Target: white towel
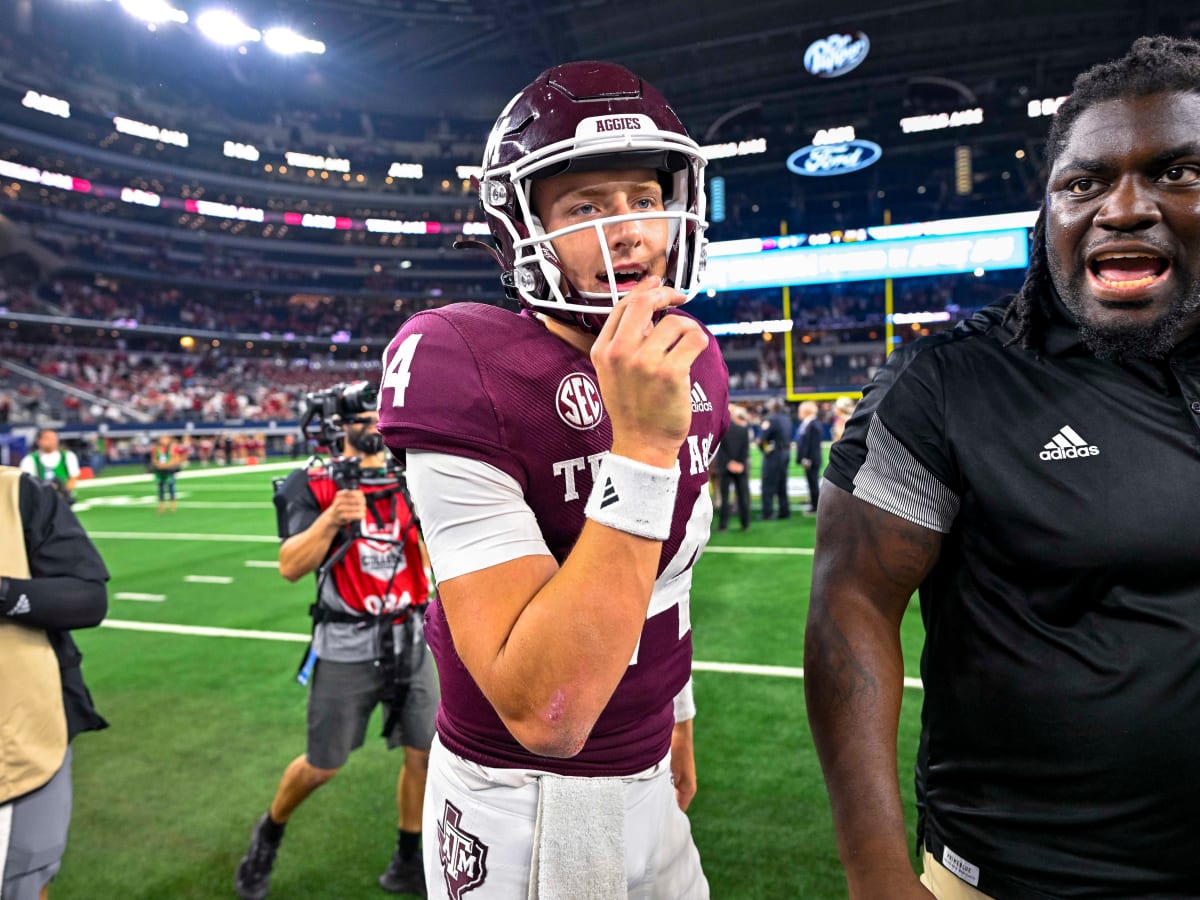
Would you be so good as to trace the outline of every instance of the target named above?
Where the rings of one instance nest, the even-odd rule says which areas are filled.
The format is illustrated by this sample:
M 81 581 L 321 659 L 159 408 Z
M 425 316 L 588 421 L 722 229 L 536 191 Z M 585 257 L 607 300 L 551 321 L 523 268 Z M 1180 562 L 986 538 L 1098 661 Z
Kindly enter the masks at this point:
M 529 900 L 623 900 L 627 897 L 624 840 L 624 780 L 620 778 L 565 777 L 546 774 L 539 778 L 539 794 L 530 882 Z

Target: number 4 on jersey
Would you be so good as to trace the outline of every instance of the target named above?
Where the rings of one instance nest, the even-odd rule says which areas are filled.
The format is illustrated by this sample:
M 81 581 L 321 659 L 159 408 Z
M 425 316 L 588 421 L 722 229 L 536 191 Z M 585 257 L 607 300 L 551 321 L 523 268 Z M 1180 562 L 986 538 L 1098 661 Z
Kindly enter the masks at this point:
M 419 333 L 409 335 L 398 347 L 390 361 L 385 364 L 381 385 L 383 390 L 391 388 L 393 392 L 392 408 L 401 407 L 405 404 L 405 393 L 411 378 L 410 370 L 416 347 L 423 335 Z M 382 404 L 383 395 L 381 391 L 379 399 Z

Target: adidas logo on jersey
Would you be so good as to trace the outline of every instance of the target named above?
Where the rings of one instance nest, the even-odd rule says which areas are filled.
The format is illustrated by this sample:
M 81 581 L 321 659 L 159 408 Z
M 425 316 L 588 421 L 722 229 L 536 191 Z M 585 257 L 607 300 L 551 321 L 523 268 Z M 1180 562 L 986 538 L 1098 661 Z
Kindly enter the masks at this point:
M 22 593 L 13 607 L 8 613 L 9 616 L 15 616 L 28 614 L 31 609 L 31 605 L 28 596 Z
M 1064 425 L 1052 439 L 1044 445 L 1044 449 L 1039 455 L 1040 459 L 1047 461 L 1056 460 L 1073 459 L 1099 455 L 1100 451 L 1097 446 L 1088 444 L 1075 430 L 1068 425 Z
M 713 406 L 707 397 L 702 387 L 699 382 L 695 382 L 691 391 L 692 406 L 693 412 L 712 412 Z

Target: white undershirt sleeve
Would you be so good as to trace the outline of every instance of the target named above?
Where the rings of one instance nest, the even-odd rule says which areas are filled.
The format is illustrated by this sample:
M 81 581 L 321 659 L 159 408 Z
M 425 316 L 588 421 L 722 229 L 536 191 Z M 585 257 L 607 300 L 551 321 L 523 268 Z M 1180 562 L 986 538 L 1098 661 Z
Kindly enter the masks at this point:
M 526 556 L 550 554 L 533 512 L 525 500 L 520 485 L 512 476 L 485 462 L 436 451 L 407 450 L 406 476 L 436 578 L 440 582 Z
M 674 716 L 676 724 L 694 719 L 696 713 L 696 707 L 694 697 L 693 679 L 689 677 L 684 687 L 674 698 Z

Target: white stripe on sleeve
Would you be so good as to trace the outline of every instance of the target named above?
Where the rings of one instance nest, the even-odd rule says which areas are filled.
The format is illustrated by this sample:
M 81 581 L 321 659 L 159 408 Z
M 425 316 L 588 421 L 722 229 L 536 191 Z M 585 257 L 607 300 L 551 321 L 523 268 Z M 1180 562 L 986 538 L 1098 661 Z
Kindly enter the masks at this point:
M 551 554 L 539 529 L 535 515 L 524 499 L 520 486 L 512 476 L 485 462 L 434 451 L 408 450 L 406 476 L 436 578 L 440 582 L 526 556 Z
M 949 533 L 959 510 L 960 498 L 937 478 L 905 448 L 876 415 L 871 419 L 867 436 L 867 457 L 854 478 L 854 496 L 923 527 L 943 533 Z

